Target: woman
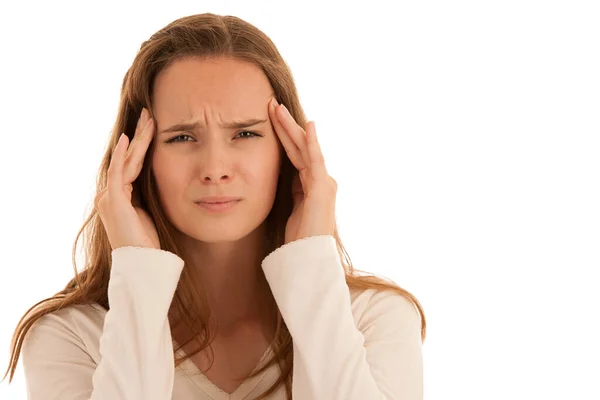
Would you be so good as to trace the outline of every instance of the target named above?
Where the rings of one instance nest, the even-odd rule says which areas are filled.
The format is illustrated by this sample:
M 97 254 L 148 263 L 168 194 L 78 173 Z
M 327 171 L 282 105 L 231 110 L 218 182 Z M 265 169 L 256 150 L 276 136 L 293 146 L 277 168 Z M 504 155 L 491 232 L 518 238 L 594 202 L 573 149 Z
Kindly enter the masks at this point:
M 254 26 L 236 17 L 204 14 L 177 19 L 144 42 L 123 82 L 119 114 L 99 173 L 94 209 L 77 236 L 73 250 L 85 228 L 85 268 L 62 291 L 30 308 L 15 329 L 8 372 L 11 382 L 21 351 L 29 399 L 290 399 L 422 399 L 422 365 L 421 344 L 425 336 L 425 320 L 420 304 L 410 293 L 378 277 L 361 275 L 353 268 L 339 238 L 335 221 L 336 183 L 327 173 L 313 123 L 306 123 L 291 73 L 270 39 Z

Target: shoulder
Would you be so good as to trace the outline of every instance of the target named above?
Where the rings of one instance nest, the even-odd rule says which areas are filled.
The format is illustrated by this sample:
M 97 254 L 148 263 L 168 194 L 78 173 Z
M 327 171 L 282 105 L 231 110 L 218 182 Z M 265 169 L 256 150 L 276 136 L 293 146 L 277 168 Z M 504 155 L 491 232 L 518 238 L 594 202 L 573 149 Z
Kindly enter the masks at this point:
M 364 334 L 368 334 L 371 330 L 400 331 L 420 335 L 421 327 L 421 317 L 415 304 L 407 297 L 399 293 L 392 290 L 370 289 L 351 290 L 350 291 L 352 313 L 354 317 L 357 328 Z
M 44 315 L 34 322 L 27 334 L 23 344 L 25 352 L 37 353 L 49 351 L 52 347 L 61 348 L 65 346 L 74 346 L 80 348 L 90 355 L 95 360 L 99 355 L 98 347 L 103 328 L 106 310 L 98 304 L 74 305 L 59 309 Z
M 91 304 L 81 304 L 73 305 L 53 311 L 42 316 L 32 326 L 38 329 L 42 327 L 47 327 L 62 328 L 66 330 L 80 331 L 81 329 L 85 330 L 98 327 L 102 328 L 105 316 L 107 311 L 97 303 Z

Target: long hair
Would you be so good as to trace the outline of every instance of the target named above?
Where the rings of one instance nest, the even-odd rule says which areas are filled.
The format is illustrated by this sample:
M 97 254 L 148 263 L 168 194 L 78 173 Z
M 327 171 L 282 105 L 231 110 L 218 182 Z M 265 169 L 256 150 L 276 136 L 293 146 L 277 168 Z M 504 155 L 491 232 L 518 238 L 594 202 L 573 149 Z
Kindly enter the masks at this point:
M 305 127 L 307 121 L 300 103 L 292 73 L 269 37 L 250 23 L 233 16 L 221 16 L 208 13 L 184 17 L 172 22 L 143 42 L 131 66 L 124 76 L 118 113 L 97 177 L 96 194 L 106 187 L 111 156 L 121 133 L 125 133 L 132 140 L 142 108 L 152 109 L 153 100 L 151 95 L 156 76 L 175 60 L 190 57 L 212 58 L 225 57 L 250 62 L 259 67 L 268 78 L 278 102 L 285 105 L 299 125 Z M 96 303 L 108 310 L 108 291 L 111 263 L 111 247 L 105 230 L 96 210 L 92 209 L 76 236 L 72 251 L 74 276 L 63 289 L 52 296 L 37 303 L 27 310 L 15 328 L 11 343 L 9 364 L 3 380 L 10 374 L 8 383 L 12 381 L 26 333 L 41 316 L 69 306 Z M 172 327 L 188 333 L 187 340 L 174 351 L 175 365 L 210 346 L 209 317 L 206 294 L 192 283 L 201 281 L 197 268 L 183 268 L 169 311 L 169 322 Z M 151 157 L 147 155 L 140 175 L 133 184 L 133 196 L 154 220 L 162 249 L 179 255 L 188 266 L 191 261 L 177 240 L 177 231 L 168 220 L 158 199 L 156 183 L 151 170 Z M 297 172 L 284 152 L 282 170 L 273 207 L 266 220 L 269 252 L 284 244 L 285 225 L 292 209 L 291 181 Z M 336 225 L 334 235 L 348 288 L 355 290 L 377 289 L 393 291 L 411 300 L 421 316 L 421 341 L 425 340 L 426 324 L 423 309 L 414 296 L 391 281 L 354 268 L 348 254 L 342 245 Z M 273 355 L 263 367 L 253 372 L 250 376 L 255 376 L 275 363 L 279 365 L 281 373 L 277 381 L 258 398 L 265 398 L 284 384 L 289 400 L 291 396 L 293 356 L 292 338 L 278 308 L 273 323 L 276 331 L 273 345 Z M 83 234 L 84 268 L 79 272 L 76 263 L 77 244 Z M 175 352 L 188 343 L 197 344 L 197 351 L 188 353 L 182 358 L 177 359 Z

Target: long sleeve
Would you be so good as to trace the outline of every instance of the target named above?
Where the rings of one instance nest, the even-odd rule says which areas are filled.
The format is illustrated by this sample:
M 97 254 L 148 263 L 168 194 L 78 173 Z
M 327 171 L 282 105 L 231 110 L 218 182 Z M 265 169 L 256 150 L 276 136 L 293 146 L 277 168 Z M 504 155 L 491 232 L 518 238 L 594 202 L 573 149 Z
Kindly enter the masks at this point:
M 99 344 L 101 359 L 97 365 L 88 352 L 69 308 L 45 315 L 36 322 L 26 336 L 22 350 L 22 359 L 29 400 L 171 400 L 174 378 L 173 344 L 167 315 L 184 263 L 182 259 L 172 253 L 160 250 L 135 247 L 121 247 L 113 251 L 108 294 L 110 309 L 106 314 Z
M 315 236 L 286 244 L 268 255 L 263 261 L 262 267 L 273 294 L 293 339 L 294 363 L 292 392 L 295 400 L 421 400 L 423 395 L 422 356 L 420 329 L 421 325 L 420 316 L 411 301 L 398 294 L 387 291 L 376 291 L 369 299 L 360 319 L 360 330 L 357 325 L 351 307 L 351 297 L 336 247 L 335 239 L 331 236 Z

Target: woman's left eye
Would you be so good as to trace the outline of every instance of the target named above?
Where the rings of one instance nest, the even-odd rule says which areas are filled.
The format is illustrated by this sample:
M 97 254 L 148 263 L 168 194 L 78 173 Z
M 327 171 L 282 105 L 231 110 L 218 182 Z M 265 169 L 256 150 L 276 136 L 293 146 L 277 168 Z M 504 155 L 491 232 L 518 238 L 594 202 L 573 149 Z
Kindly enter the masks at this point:
M 247 138 L 258 137 L 263 136 L 251 131 L 242 131 L 237 134 L 236 137 Z M 248 135 L 241 135 L 243 134 L 250 134 Z

